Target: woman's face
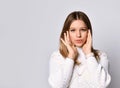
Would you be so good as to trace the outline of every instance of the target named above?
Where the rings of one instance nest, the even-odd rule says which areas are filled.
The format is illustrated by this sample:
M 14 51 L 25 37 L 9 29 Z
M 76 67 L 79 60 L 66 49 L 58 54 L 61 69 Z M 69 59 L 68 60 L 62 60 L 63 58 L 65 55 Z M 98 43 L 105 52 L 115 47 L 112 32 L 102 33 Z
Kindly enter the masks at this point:
M 77 46 L 78 47 L 82 47 L 85 43 L 87 39 L 88 31 L 86 24 L 85 25 L 84 21 L 80 20 L 75 20 L 71 23 L 69 31 L 70 39 L 72 43 L 73 44 Z

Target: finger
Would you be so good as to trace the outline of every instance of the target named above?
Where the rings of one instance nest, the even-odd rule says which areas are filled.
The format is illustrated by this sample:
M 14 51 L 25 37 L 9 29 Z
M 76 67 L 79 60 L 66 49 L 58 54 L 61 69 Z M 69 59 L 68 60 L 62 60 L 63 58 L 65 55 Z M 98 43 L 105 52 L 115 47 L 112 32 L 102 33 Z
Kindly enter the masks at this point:
M 91 43 L 92 41 L 92 36 L 90 30 L 89 31 L 89 35 Z
M 89 42 L 91 38 L 90 30 L 89 28 L 88 33 L 87 42 Z
M 67 32 L 67 40 L 70 45 L 72 44 L 70 38 L 68 30 Z
M 91 39 L 91 33 L 89 28 L 89 36 Z
M 91 45 L 92 41 L 92 39 L 90 29 L 88 31 L 88 37 L 87 41 L 88 39 L 87 43 Z
M 69 42 L 69 34 L 67 30 L 67 39 Z
M 66 45 L 66 43 L 61 37 L 60 40 L 64 43 L 62 44 Z
M 67 37 L 65 32 L 64 34 L 64 39 L 67 44 Z

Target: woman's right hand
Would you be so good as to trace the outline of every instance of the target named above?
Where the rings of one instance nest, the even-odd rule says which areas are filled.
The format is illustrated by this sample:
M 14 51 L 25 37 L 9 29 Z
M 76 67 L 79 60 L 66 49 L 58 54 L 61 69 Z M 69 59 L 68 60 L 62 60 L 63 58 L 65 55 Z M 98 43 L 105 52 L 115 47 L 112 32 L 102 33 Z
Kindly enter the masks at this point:
M 61 41 L 64 43 L 68 50 L 68 58 L 70 58 L 74 60 L 75 62 L 77 55 L 78 57 L 78 54 L 76 46 L 73 44 L 72 43 L 70 39 L 70 37 L 68 31 L 65 33 L 64 34 L 64 41 L 61 37 Z

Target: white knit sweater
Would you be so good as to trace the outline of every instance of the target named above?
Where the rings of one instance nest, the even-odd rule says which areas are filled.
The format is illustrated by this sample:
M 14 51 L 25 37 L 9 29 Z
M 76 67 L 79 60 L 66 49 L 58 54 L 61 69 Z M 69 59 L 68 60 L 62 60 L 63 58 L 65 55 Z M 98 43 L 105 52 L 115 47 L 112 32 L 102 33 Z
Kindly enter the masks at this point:
M 108 60 L 106 54 L 102 52 L 100 52 L 100 59 L 99 64 L 96 60 L 94 56 L 91 56 L 87 58 L 86 57 L 83 52 L 82 49 L 78 48 L 77 48 L 79 53 L 78 60 L 82 63 L 79 65 L 75 65 L 73 60 L 69 58 L 65 58 L 61 55 L 59 51 L 54 52 L 51 56 L 50 60 L 49 69 L 49 76 L 48 81 L 51 87 L 54 88 L 105 88 L 110 84 L 111 78 L 111 77 L 108 72 Z

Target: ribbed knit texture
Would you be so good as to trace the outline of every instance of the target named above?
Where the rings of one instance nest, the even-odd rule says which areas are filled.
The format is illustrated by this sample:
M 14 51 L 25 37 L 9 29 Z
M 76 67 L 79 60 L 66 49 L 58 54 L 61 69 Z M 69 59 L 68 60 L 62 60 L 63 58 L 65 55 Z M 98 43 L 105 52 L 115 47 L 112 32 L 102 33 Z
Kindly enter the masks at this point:
M 73 60 L 69 58 L 63 58 L 59 51 L 54 52 L 51 56 L 49 66 L 49 76 L 48 81 L 51 87 L 52 88 L 108 88 L 106 87 L 110 84 L 111 78 L 110 74 L 108 72 L 108 61 L 106 53 L 100 52 L 100 60 L 98 63 L 93 55 L 89 57 L 86 58 L 86 57 L 83 52 L 81 48 L 77 48 L 79 53 L 78 60 L 82 63 L 79 65 L 75 65 Z

